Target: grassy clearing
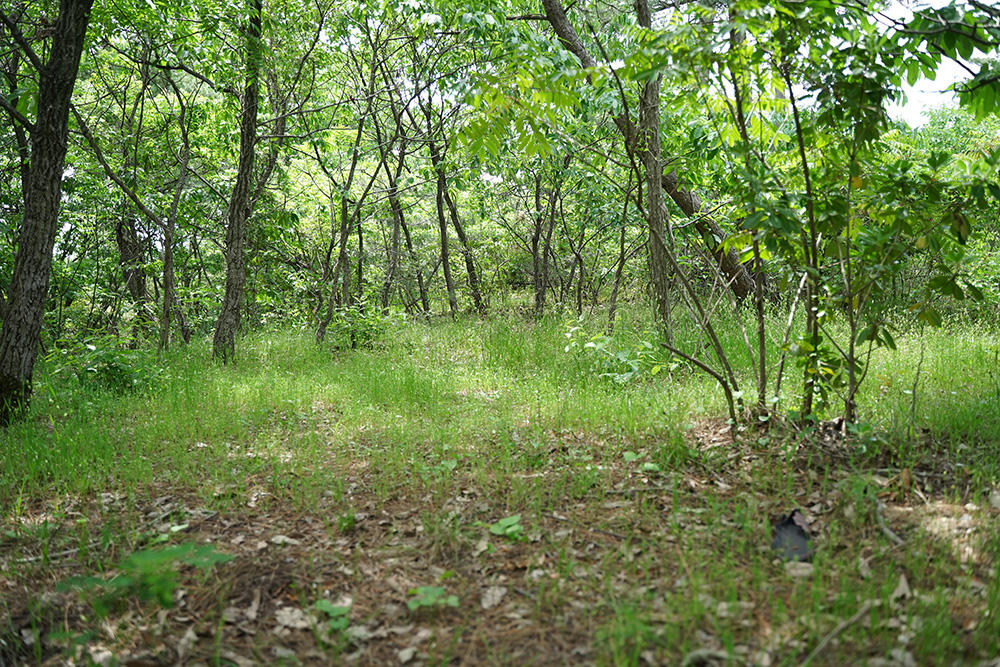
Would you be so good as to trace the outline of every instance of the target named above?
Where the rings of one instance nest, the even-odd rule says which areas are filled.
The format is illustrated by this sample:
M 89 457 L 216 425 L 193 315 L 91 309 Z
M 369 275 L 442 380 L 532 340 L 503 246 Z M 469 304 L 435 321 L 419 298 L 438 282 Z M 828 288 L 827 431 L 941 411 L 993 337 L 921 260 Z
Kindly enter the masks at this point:
M 498 319 L 394 325 L 369 351 L 316 346 L 309 331 L 258 335 L 241 342 L 242 361 L 230 369 L 211 364 L 207 340 L 163 357 L 118 359 L 148 388 L 119 395 L 107 376 L 114 364 L 69 363 L 54 357 L 43 371 L 33 421 L 0 435 L 0 616 L 12 619 L 0 633 L 0 664 L 63 664 L 67 658 L 244 665 L 261 663 L 672 664 L 701 659 L 726 664 L 798 665 L 828 638 L 810 664 L 970 664 L 1000 656 L 997 505 L 1000 396 L 996 334 L 963 326 L 900 336 L 898 352 L 876 352 L 861 405 L 872 435 L 848 444 L 826 433 L 740 432 L 734 440 L 714 383 L 684 368 L 616 383 L 608 354 L 571 344 L 566 321 Z M 771 521 L 796 505 L 811 518 L 817 549 L 811 572 L 789 571 L 770 551 Z M 233 560 L 202 569 L 197 553 L 161 551 L 165 545 L 210 545 Z M 115 580 L 120 589 L 58 586 L 76 574 Z M 628 332 L 613 342 L 615 348 L 641 349 L 645 334 Z M 600 333 L 601 321 L 574 323 L 583 342 Z M 156 591 L 177 604 L 160 614 Z M 619 330 L 642 332 L 640 316 Z

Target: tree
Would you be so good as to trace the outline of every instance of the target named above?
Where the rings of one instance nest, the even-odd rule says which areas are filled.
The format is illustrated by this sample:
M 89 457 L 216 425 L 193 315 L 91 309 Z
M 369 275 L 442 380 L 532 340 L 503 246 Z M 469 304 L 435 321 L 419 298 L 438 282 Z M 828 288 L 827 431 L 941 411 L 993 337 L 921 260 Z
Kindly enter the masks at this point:
M 239 329 L 246 277 L 244 251 L 247 223 L 252 211 L 252 198 L 254 182 L 254 164 L 257 140 L 257 118 L 259 99 L 262 23 L 262 0 L 250 0 L 250 14 L 246 31 L 245 88 L 240 99 L 240 143 L 237 175 L 228 204 L 225 248 L 226 266 L 225 293 L 213 340 L 213 356 L 227 363 L 235 358 L 235 339 Z
M 30 132 L 30 161 L 24 185 L 24 214 L 5 314 L 0 334 L 0 424 L 6 425 L 13 419 L 23 415 L 29 406 L 34 366 L 39 347 L 61 200 L 63 171 L 67 147 L 70 103 L 79 67 L 93 0 L 62 0 L 54 26 L 48 60 L 43 63 L 20 29 L 16 16 L 0 10 L 0 18 L 14 44 L 38 71 L 38 114 L 33 123 L 8 102 L 2 103 L 9 115 Z

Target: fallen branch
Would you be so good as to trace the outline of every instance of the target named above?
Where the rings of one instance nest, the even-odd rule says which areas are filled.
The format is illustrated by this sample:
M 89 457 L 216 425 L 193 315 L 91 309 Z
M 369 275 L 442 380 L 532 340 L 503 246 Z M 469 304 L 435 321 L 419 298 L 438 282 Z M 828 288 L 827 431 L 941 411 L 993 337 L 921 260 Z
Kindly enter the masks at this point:
M 840 622 L 816 647 L 799 666 L 804 667 L 809 664 L 812 660 L 824 650 L 829 643 L 846 629 L 860 620 L 872 607 L 872 603 L 870 600 L 865 602 L 857 612 L 849 619 Z
M 880 500 L 876 499 L 875 510 L 875 514 L 878 525 L 887 538 L 898 546 L 905 544 L 904 540 L 888 527 L 883 516 L 882 512 L 884 505 Z

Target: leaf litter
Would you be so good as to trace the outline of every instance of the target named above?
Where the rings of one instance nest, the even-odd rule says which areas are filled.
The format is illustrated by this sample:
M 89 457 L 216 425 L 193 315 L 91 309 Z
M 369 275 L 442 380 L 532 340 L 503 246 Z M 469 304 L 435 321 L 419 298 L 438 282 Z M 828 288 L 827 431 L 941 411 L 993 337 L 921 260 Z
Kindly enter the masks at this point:
M 717 664 L 917 664 L 925 633 L 943 625 L 954 630 L 967 663 L 987 665 L 997 657 L 978 653 L 982 632 L 994 627 L 989 601 L 997 599 L 996 553 L 982 541 L 1000 513 L 988 492 L 985 506 L 954 502 L 954 489 L 912 470 L 908 487 L 894 490 L 886 477 L 823 458 L 823 448 L 800 447 L 792 454 L 741 443 L 726 428 L 706 422 L 691 431 L 703 459 L 675 470 L 642 466 L 642 442 L 628 444 L 636 456 L 613 456 L 605 439 L 582 432 L 554 435 L 545 466 L 528 475 L 471 475 L 457 467 L 438 479 L 418 480 L 386 494 L 371 460 L 349 461 L 341 468 L 344 495 L 324 494 L 308 509 L 261 483 L 242 492 L 244 502 L 205 507 L 195 488 L 151 487 L 144 499 L 107 492 L 91 497 L 40 501 L 23 510 L 18 529 L 0 545 L 0 591 L 13 631 L 0 635 L 0 664 L 20 664 L 41 654 L 43 664 L 201 665 L 224 661 L 241 667 L 282 661 L 293 664 Z M 182 566 L 173 606 L 163 610 L 130 596 L 94 628 L 88 599 L 58 590 L 58 582 L 147 545 L 93 541 L 72 549 L 62 528 L 47 543 L 28 537 L 27 526 L 81 524 L 93 531 L 126 519 L 134 522 L 132 533 L 210 545 L 234 558 L 206 572 Z M 770 550 L 770 517 L 786 514 L 791 506 L 803 508 L 818 548 L 813 563 L 781 562 Z M 555 488 L 555 481 L 578 478 L 581 469 L 589 475 L 580 489 Z M 914 569 L 933 555 L 949 559 L 921 573 Z M 878 518 L 904 541 L 887 540 Z M 72 638 L 94 633 L 74 649 Z M 535 495 L 529 503 L 518 488 Z

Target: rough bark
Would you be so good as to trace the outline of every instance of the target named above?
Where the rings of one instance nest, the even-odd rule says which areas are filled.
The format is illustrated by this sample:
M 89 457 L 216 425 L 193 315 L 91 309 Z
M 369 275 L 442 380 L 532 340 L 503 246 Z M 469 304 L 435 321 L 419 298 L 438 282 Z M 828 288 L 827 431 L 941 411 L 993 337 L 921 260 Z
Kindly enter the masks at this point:
M 227 363 L 235 358 L 235 340 L 240 326 L 246 276 L 244 251 L 246 225 L 252 211 L 253 173 L 257 139 L 257 118 L 259 99 L 259 82 L 262 23 L 262 0 L 251 0 L 250 14 L 247 31 L 246 82 L 241 101 L 240 136 L 239 158 L 236 179 L 227 209 L 227 224 L 225 244 L 226 270 L 225 293 L 213 340 L 213 356 Z
M 0 425 L 24 415 L 30 400 L 34 365 L 41 340 L 41 331 L 49 284 L 54 243 L 58 227 L 62 179 L 67 148 L 69 109 L 93 0 L 62 0 L 55 23 L 48 61 L 43 65 L 36 60 L 39 70 L 38 115 L 30 133 L 31 158 L 24 189 L 24 214 L 8 297 L 7 311 L 0 330 Z M 0 11 L 3 22 L 12 33 L 17 28 L 6 12 Z
M 714 219 L 702 213 L 702 202 L 696 193 L 681 188 L 678 183 L 678 176 L 674 170 L 662 176 L 663 190 L 688 217 L 693 219 L 693 225 L 715 259 L 717 265 L 737 299 L 741 301 L 755 293 L 755 283 L 751 274 L 740 260 L 738 252 L 732 248 L 726 249 L 722 244 L 722 240 L 726 238 L 726 234 Z

